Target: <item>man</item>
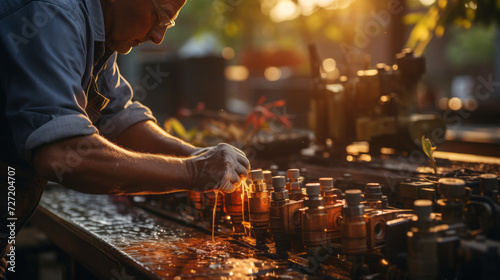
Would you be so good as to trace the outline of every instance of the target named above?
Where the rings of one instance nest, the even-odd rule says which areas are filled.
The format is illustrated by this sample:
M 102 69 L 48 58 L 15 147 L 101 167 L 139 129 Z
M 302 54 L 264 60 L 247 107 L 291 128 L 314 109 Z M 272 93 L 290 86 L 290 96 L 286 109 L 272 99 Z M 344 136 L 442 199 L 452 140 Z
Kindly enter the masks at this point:
M 215 189 L 231 192 L 242 177 L 248 176 L 249 162 L 241 151 L 227 144 L 220 144 L 211 148 L 200 149 L 171 136 L 158 127 L 149 109 L 136 102 L 131 102 L 132 94 L 130 86 L 120 74 L 116 62 L 116 53 L 126 54 L 134 47 L 148 40 L 160 45 L 167 28 L 174 26 L 174 21 L 186 0 L 1 0 L 0 5 L 0 126 L 1 133 L 0 172 L 1 176 L 0 217 L 0 250 L 6 251 L 10 230 L 7 226 L 7 218 L 15 218 L 15 234 L 19 231 L 35 210 L 47 180 L 57 181 L 78 191 L 89 193 L 128 194 L 158 194 L 178 190 L 209 191 Z M 15 207 L 8 209 L 10 200 L 15 201 Z M 2 259 L 0 266 L 5 268 L 6 264 Z

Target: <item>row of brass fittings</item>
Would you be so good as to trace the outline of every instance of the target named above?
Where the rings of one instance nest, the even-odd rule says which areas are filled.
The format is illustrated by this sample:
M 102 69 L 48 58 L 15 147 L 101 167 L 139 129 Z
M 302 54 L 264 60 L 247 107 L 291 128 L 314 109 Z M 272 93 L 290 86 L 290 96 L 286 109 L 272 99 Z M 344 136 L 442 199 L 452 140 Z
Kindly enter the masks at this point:
M 320 178 L 318 183 L 301 184 L 299 169 L 288 169 L 286 178 L 282 176 L 275 176 L 271 178 L 271 188 L 268 183 L 270 172 L 259 170 L 251 170 L 250 177 L 248 204 L 251 231 L 258 247 L 265 248 L 269 230 L 275 243 L 276 253 L 286 256 L 290 249 L 300 250 L 305 247 L 307 252 L 312 255 L 327 244 L 337 244 L 342 243 L 342 251 L 346 254 L 362 254 L 369 249 L 377 249 L 384 246 L 386 233 L 385 223 L 390 220 L 400 218 L 402 214 L 407 214 L 409 210 L 397 210 L 385 209 L 387 205 L 387 197 L 383 195 L 381 186 L 377 183 L 368 183 L 363 194 L 358 190 L 347 190 L 344 195 L 340 190 L 334 187 L 333 178 Z M 245 202 L 242 188 L 237 188 L 233 193 L 224 195 L 224 212 L 231 216 L 234 236 L 244 234 L 242 208 Z
M 265 172 L 258 170 L 251 171 L 250 200 L 250 221 L 257 246 L 265 246 L 264 218 L 268 214 L 269 227 L 278 254 L 285 256 L 290 249 L 299 250 L 305 248 L 309 256 L 313 256 L 326 249 L 327 244 L 337 244 L 342 243 L 342 253 L 358 255 L 365 253 L 369 250 L 381 249 L 386 243 L 386 222 L 391 220 L 398 219 L 412 212 L 407 210 L 387 209 L 387 197 L 382 194 L 382 187 L 377 183 L 367 184 L 364 195 L 358 190 L 347 190 L 345 195 L 338 189 L 334 188 L 333 178 L 320 178 L 318 183 L 301 184 L 299 170 L 290 168 L 287 172 L 287 179 L 283 176 L 274 176 L 271 180 L 273 190 L 270 201 L 267 194 L 269 189 L 263 180 Z
M 482 233 L 487 238 L 500 241 L 500 219 L 495 219 L 500 213 L 498 205 L 498 176 L 490 174 L 481 174 L 479 188 L 471 190 L 463 179 L 451 178 L 442 178 L 437 182 L 402 182 L 399 187 L 399 203 L 412 204 L 410 208 L 402 209 L 389 206 L 387 196 L 383 194 L 380 183 L 367 183 L 363 191 L 347 187 L 344 192 L 334 187 L 334 179 L 329 177 L 319 178 L 318 183 L 304 183 L 298 169 L 289 169 L 286 176 L 272 176 L 271 172 L 258 169 L 250 172 L 248 191 L 239 186 L 233 193 L 227 194 L 217 201 L 218 208 L 231 217 L 232 231 L 237 237 L 245 234 L 246 219 L 257 247 L 267 249 L 269 238 L 274 241 L 276 253 L 285 258 L 292 252 L 306 252 L 310 261 L 326 254 L 332 256 L 345 255 L 352 265 L 351 269 L 352 277 L 359 277 L 367 255 L 383 253 L 383 261 L 404 270 L 409 279 L 455 278 L 459 262 L 488 254 L 496 256 L 500 253 L 492 253 L 480 246 L 484 243 L 499 249 L 500 243 L 470 238 Z M 213 209 L 214 197 L 192 192 L 188 195 L 192 204 L 204 216 L 207 204 Z M 317 262 L 325 262 L 329 258 L 323 258 Z M 403 261 L 401 256 L 408 256 Z

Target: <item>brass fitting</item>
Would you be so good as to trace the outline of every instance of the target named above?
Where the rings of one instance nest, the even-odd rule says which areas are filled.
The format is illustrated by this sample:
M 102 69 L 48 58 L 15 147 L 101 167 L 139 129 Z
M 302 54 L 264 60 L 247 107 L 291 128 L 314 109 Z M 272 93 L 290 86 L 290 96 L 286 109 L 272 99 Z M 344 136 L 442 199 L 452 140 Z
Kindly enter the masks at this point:
M 337 197 L 333 192 L 334 182 L 333 183 L 333 178 L 327 177 L 322 177 L 324 178 L 319 178 L 319 182 L 321 187 L 321 194 L 324 200 L 324 204 L 327 205 L 331 205 L 336 203 Z
M 383 195 L 382 190 L 382 189 L 379 183 L 368 183 L 365 188 L 364 193 L 365 202 L 364 203 L 368 208 L 377 209 L 381 209 L 387 207 L 388 203 L 388 201 L 387 196 Z
M 416 200 L 414 203 L 414 208 L 416 215 L 413 220 L 413 224 L 410 230 L 407 234 L 408 250 L 408 266 L 410 279 L 437 279 L 438 275 L 438 262 L 437 239 L 436 232 L 433 230 L 431 217 L 432 207 L 432 201 L 428 200 Z
M 290 237 L 285 232 L 285 219 L 284 208 L 283 206 L 289 202 L 288 192 L 285 188 L 286 184 L 286 178 L 283 176 L 273 176 L 272 179 L 272 185 L 274 189 L 271 196 L 272 197 L 270 209 L 270 229 L 275 243 L 276 249 L 277 254 L 287 257 L 286 251 L 291 250 Z
M 287 172 L 288 183 L 286 185 L 286 189 L 287 189 L 289 193 L 290 199 L 295 200 L 300 200 L 304 198 L 305 196 L 302 192 L 301 186 L 301 182 L 299 180 L 300 176 L 300 172 L 299 169 L 288 169 Z
M 304 208 L 300 209 L 302 219 L 302 236 L 304 245 L 309 256 L 313 257 L 314 254 L 326 246 L 326 213 L 325 213 L 323 197 L 320 196 L 321 192 L 321 187 L 319 183 L 310 183 L 306 184 L 307 197 L 304 201 Z
M 499 186 L 498 181 L 498 176 L 495 174 L 481 174 L 480 177 L 480 188 L 481 194 L 482 194 L 491 198 L 492 198 L 495 203 L 498 203 Z
M 342 210 L 342 226 L 341 230 L 342 234 L 342 252 L 347 255 L 361 255 L 367 253 L 367 240 L 366 223 L 363 216 L 365 207 L 360 203 L 364 200 L 361 195 L 361 191 L 356 189 L 345 190 L 345 199 L 346 203 Z
M 242 212 L 243 204 L 242 187 L 238 185 L 232 193 L 225 193 L 225 212 L 232 217 L 231 218 L 233 229 L 233 235 L 239 236 L 244 234 L 244 228 L 242 224 L 243 220 Z
M 263 173 L 261 169 L 252 170 L 250 174 L 250 178 L 252 182 L 250 185 L 249 209 L 250 220 L 257 247 L 266 247 L 266 241 L 267 231 L 269 224 L 269 212 L 270 208 L 269 197 L 266 184 L 264 182 Z
M 466 194 L 466 190 L 465 181 L 461 179 L 453 178 L 442 178 L 438 180 L 438 193 L 445 197 L 444 199 L 439 199 L 437 203 L 438 204 L 438 208 L 442 214 L 442 222 L 448 224 L 459 224 L 464 222 L 463 216 L 464 212 L 463 198 L 464 198 Z

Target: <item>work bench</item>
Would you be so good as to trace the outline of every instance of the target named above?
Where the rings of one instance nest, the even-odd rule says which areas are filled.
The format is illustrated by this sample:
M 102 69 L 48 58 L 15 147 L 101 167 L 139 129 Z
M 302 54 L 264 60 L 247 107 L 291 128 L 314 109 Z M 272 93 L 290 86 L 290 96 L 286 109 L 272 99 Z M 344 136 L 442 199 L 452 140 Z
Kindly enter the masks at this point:
M 216 244 L 212 242 L 210 232 L 204 232 L 171 220 L 165 219 L 130 204 L 128 198 L 105 195 L 97 195 L 83 194 L 58 185 L 49 185 L 43 195 L 37 211 L 31 221 L 71 258 L 71 262 L 82 266 L 99 279 L 195 279 L 260 279 L 272 276 L 284 275 L 293 279 L 304 279 L 306 276 L 291 269 L 287 263 L 281 260 L 270 258 L 262 253 L 223 236 L 216 236 Z M 81 279 L 80 273 L 71 265 L 68 278 Z

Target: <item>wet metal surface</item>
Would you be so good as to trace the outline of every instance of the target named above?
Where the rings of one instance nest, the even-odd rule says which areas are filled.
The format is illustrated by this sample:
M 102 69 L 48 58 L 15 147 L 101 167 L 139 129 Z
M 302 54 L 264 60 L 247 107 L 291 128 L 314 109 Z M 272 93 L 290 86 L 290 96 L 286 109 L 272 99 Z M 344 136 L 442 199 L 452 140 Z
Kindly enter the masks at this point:
M 126 198 L 103 195 L 91 195 L 79 193 L 60 186 L 48 186 L 42 198 L 40 205 L 53 214 L 80 230 L 90 234 L 94 238 L 110 247 L 102 249 L 113 251 L 124 258 L 133 261 L 149 275 L 155 275 L 159 279 L 303 279 L 307 278 L 303 275 L 290 269 L 287 262 L 270 259 L 260 252 L 243 246 L 226 237 L 216 237 L 215 243 L 211 239 L 211 235 L 166 219 L 161 218 L 137 207 L 131 206 Z M 126 273 L 128 270 L 125 266 L 121 271 L 112 271 L 110 275 L 115 275 L 117 279 L 139 279 Z

